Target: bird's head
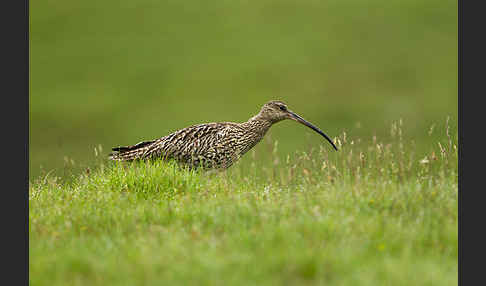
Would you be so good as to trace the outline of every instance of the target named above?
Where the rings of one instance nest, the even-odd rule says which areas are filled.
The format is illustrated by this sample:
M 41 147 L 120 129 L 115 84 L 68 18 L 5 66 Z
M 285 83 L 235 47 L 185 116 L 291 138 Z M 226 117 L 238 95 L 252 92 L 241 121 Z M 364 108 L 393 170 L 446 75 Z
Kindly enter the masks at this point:
M 272 124 L 286 119 L 290 119 L 302 124 L 310 128 L 328 140 L 337 152 L 338 149 L 329 137 L 318 128 L 297 114 L 287 108 L 287 106 L 283 101 L 274 100 L 270 101 L 263 105 L 259 114 L 260 117 L 271 122 Z

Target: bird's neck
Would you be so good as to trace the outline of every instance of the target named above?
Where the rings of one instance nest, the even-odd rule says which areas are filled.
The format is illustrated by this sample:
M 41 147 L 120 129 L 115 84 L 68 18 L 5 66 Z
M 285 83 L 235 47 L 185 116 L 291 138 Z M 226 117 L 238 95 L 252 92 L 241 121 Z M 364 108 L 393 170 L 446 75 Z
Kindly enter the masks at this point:
M 249 131 L 249 132 L 256 133 L 262 137 L 264 136 L 273 123 L 269 120 L 261 115 L 261 113 L 259 113 L 251 118 L 246 122 L 243 123 L 245 129 Z
M 261 141 L 261 140 L 273 123 L 258 114 L 251 118 L 246 122 L 241 123 L 240 125 L 244 131 L 241 135 L 239 140 L 240 142 L 240 149 L 239 151 L 240 155 L 243 155 Z

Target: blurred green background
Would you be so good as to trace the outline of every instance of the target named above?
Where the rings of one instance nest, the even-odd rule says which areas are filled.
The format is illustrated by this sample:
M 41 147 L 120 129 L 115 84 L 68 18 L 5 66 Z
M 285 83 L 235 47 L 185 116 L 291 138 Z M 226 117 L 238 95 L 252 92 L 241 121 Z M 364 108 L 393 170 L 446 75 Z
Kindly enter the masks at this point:
M 128 145 L 144 140 L 158 138 L 178 129 L 197 123 L 223 121 L 245 121 L 258 112 L 262 104 L 271 99 L 284 100 L 291 109 L 318 126 L 332 138 L 345 131 L 350 136 L 370 140 L 373 135 L 388 137 L 391 122 L 403 119 L 405 136 L 414 140 L 419 150 L 427 150 L 438 135 L 427 135 L 432 124 L 443 132 L 448 115 L 452 126 L 457 125 L 457 1 L 443 0 L 339 0 L 323 1 L 309 0 L 211 1 L 95 0 L 73 1 L 30 1 L 30 179 L 53 170 L 59 176 L 65 175 L 65 157 L 79 169 L 96 164 L 94 148 L 101 144 L 105 156 L 113 146 Z M 283 156 L 321 144 L 330 145 L 310 130 L 293 122 L 285 121 L 271 128 L 269 135 L 279 141 L 279 155 Z M 255 152 L 266 153 L 264 143 L 256 146 Z M 243 161 L 252 161 L 251 156 L 244 156 Z

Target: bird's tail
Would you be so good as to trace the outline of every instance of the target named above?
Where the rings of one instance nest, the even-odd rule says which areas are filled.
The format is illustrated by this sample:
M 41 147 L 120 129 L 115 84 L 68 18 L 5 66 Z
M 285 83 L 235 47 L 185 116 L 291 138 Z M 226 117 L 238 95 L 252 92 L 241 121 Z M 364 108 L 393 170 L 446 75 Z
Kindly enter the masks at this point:
M 117 161 L 131 161 L 137 159 L 141 159 L 146 152 L 149 148 L 151 144 L 155 142 L 155 140 L 151 140 L 153 141 L 147 141 L 141 142 L 131 146 L 125 146 L 112 148 L 113 152 L 109 154 L 109 159 Z

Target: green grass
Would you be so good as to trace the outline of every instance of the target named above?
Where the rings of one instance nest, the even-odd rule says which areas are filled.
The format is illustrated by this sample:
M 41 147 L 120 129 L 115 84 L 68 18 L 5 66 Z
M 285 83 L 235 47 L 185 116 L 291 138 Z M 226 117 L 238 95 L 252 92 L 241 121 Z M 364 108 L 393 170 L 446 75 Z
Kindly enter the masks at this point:
M 29 268 L 31 285 L 382 285 L 457 285 L 457 257 L 457 0 L 354 0 L 324 1 L 306 0 L 216 1 L 90 0 L 72 2 L 56 0 L 30 2 L 29 235 Z M 322 138 L 295 122 L 285 121 L 271 128 L 264 140 L 226 172 L 209 174 L 185 171 L 166 163 L 117 165 L 105 160 L 109 148 L 157 138 L 193 124 L 223 121 L 241 122 L 256 114 L 263 103 L 277 98 L 336 140 L 341 150 L 335 153 Z
M 325 143 L 319 147 L 293 153 L 283 160 L 278 155 L 278 143 L 270 141 L 261 143 L 269 149 L 267 158 L 256 158 L 257 152 L 246 154 L 251 164 L 238 163 L 225 172 L 209 173 L 179 169 L 175 164 L 167 162 L 120 164 L 99 159 L 97 167 L 80 175 L 74 173 L 69 181 L 64 181 L 53 175 L 41 177 L 31 183 L 29 190 L 29 285 L 335 285 L 457 285 L 458 274 L 457 136 L 448 128 L 423 131 L 439 139 L 429 146 L 426 154 L 416 153 L 416 146 L 403 132 L 402 121 L 392 123 L 389 139 L 384 141 L 379 137 L 357 137 L 342 133 L 336 140 L 341 151 L 335 152 Z

